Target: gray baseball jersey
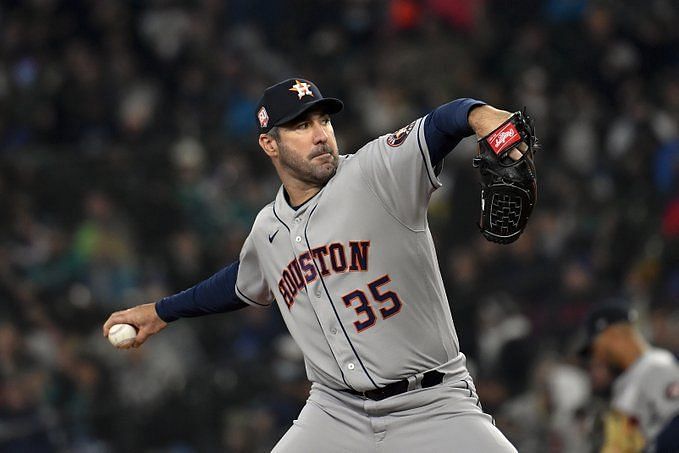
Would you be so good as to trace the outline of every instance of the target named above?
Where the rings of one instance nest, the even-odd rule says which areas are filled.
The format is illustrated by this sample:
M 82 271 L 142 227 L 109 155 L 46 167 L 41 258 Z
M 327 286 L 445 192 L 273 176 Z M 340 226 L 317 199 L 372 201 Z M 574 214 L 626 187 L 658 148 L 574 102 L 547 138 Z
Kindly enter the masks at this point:
M 679 365 L 673 355 L 667 351 L 660 349 L 651 349 L 646 352 L 630 367 L 616 379 L 613 386 L 612 407 L 617 410 L 638 420 L 641 431 L 646 439 L 652 441 L 672 418 L 679 413 Z
M 427 220 L 427 209 L 431 194 L 441 185 L 431 164 L 421 118 L 395 133 L 373 140 L 353 155 L 340 156 L 337 172 L 320 192 L 296 210 L 290 207 L 281 188 L 274 201 L 261 210 L 241 251 L 235 292 L 248 304 L 267 306 L 276 300 L 289 331 L 303 352 L 309 380 L 338 389 L 370 390 L 434 368 L 462 378 L 467 376 L 464 357 L 460 351 Z

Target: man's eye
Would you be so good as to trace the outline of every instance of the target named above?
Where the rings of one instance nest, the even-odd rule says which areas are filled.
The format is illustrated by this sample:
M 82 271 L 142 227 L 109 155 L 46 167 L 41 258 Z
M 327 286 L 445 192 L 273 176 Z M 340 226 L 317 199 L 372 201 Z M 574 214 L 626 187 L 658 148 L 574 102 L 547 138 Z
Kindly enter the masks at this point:
M 297 129 L 306 129 L 308 126 L 308 122 L 303 122 L 298 124 Z
M 331 122 L 330 118 L 326 118 L 322 120 L 323 124 L 326 125 L 330 124 Z

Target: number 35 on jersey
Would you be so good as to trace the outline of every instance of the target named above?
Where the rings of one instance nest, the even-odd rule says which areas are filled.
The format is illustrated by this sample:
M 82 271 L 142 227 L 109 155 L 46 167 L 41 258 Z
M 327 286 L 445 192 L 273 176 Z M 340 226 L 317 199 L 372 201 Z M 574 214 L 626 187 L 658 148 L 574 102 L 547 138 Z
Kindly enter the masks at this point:
M 368 270 L 370 241 L 349 241 L 347 245 L 340 243 L 333 243 L 314 248 L 300 255 L 289 263 L 282 272 L 279 280 L 278 287 L 289 309 L 294 305 L 296 297 L 307 285 L 315 281 L 320 276 L 325 277 L 334 273 L 353 272 L 364 272 Z M 391 278 L 386 274 L 368 283 L 366 288 L 357 288 L 343 295 L 341 299 L 346 307 L 354 309 L 357 317 L 353 324 L 359 333 L 375 325 L 378 319 L 378 312 L 381 319 L 387 319 L 395 315 L 400 311 L 403 304 L 397 293 L 388 289 Z

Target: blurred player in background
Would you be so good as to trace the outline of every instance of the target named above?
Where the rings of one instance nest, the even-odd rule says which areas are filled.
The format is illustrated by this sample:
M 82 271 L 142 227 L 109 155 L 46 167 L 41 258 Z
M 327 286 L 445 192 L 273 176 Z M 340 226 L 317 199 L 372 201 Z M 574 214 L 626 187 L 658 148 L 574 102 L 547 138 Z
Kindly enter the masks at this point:
M 603 444 L 600 450 L 605 453 L 623 453 L 640 452 L 673 453 L 679 451 L 679 365 L 675 357 L 668 351 L 650 346 L 634 324 L 636 313 L 620 305 L 608 304 L 596 308 L 590 312 L 585 324 L 587 341 L 580 351 L 582 357 L 588 360 L 593 389 L 598 393 L 610 393 L 610 406 L 603 419 Z

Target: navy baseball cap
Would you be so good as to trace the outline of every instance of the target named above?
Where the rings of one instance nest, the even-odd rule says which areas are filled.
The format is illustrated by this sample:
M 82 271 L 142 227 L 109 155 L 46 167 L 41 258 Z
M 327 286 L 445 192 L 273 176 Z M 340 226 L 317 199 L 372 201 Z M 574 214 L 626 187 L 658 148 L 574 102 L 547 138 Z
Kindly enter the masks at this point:
M 578 349 L 579 356 L 584 358 L 590 356 L 592 345 L 597 336 L 612 325 L 620 323 L 633 323 L 637 317 L 636 311 L 630 309 L 626 306 L 620 303 L 606 303 L 595 307 L 589 312 L 586 318 L 584 326 L 585 334 L 585 341 Z
M 343 103 L 339 99 L 323 97 L 317 86 L 311 81 L 301 78 L 290 78 L 267 88 L 257 104 L 256 115 L 258 133 L 266 133 L 274 127 L 279 126 L 291 121 L 313 108 L 320 108 L 325 112 L 331 114 L 337 113 L 343 109 Z

